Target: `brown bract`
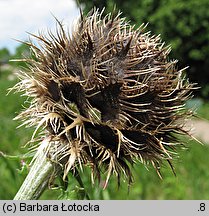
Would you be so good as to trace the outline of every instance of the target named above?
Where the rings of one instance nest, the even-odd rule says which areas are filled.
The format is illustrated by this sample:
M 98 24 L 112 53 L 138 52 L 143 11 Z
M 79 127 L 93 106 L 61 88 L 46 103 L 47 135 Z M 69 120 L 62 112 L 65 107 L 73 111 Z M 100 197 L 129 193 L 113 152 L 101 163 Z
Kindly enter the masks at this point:
M 100 176 L 101 171 L 106 173 L 106 185 L 112 173 L 116 174 L 119 181 L 122 173 L 132 182 L 132 165 L 138 161 L 145 163 L 151 163 L 159 173 L 159 167 L 162 160 L 167 160 L 170 165 L 178 140 L 176 134 L 188 134 L 183 130 L 184 120 L 192 115 L 185 108 L 185 103 L 190 97 L 193 85 L 186 80 L 182 70 L 177 69 L 176 61 L 171 61 L 167 58 L 171 49 L 162 43 L 159 36 L 153 36 L 149 33 L 144 32 L 144 27 L 142 26 L 135 30 L 124 18 L 120 18 L 120 13 L 115 15 L 109 14 L 103 18 L 99 10 L 94 10 L 85 17 L 81 16 L 71 36 L 64 29 L 61 23 L 57 21 L 58 25 L 56 35 L 50 32 L 46 35 L 32 35 L 38 40 L 40 47 L 28 42 L 32 52 L 32 57 L 27 60 L 30 69 L 19 73 L 20 81 L 15 88 L 31 98 L 29 106 L 17 117 L 23 119 L 23 125 L 36 127 L 33 138 L 38 137 L 50 139 L 55 154 L 59 155 L 57 163 L 65 157 L 64 170 L 64 179 L 70 170 L 86 165 L 92 168 L 92 179 Z M 62 142 L 62 148 L 58 147 Z

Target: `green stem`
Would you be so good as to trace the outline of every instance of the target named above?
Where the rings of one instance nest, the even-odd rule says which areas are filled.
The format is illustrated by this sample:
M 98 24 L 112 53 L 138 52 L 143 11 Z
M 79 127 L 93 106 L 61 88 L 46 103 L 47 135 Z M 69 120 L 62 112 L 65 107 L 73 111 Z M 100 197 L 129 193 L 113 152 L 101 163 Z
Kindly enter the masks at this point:
M 34 200 L 39 198 L 47 186 L 52 176 L 56 176 L 61 169 L 60 170 L 61 167 L 47 158 L 46 154 L 43 149 L 38 149 L 38 153 L 35 157 L 34 161 L 27 176 L 22 185 L 17 193 L 14 198 L 14 200 Z M 50 142 L 46 143 L 44 144 L 50 145 Z
M 38 150 L 28 174 L 16 195 L 15 194 L 14 200 L 34 200 L 38 199 L 49 184 L 51 179 L 53 179 L 62 172 L 62 168 L 61 164 L 65 164 L 66 162 L 65 158 L 59 161 L 61 163 L 60 164 L 53 162 L 56 157 L 56 162 L 60 157 L 61 159 L 61 155 L 57 155 L 53 148 L 50 148 L 50 142 L 45 139 Z M 84 197 L 82 198 L 90 199 L 84 188 L 83 182 L 82 181 L 76 168 L 74 175 L 80 185 L 84 190 Z M 51 159 L 48 158 L 46 153 L 44 149 L 48 149 L 48 153 L 51 153 L 50 156 Z M 60 148 L 62 148 L 62 146 L 60 143 Z M 44 146 L 45 148 L 42 147 Z

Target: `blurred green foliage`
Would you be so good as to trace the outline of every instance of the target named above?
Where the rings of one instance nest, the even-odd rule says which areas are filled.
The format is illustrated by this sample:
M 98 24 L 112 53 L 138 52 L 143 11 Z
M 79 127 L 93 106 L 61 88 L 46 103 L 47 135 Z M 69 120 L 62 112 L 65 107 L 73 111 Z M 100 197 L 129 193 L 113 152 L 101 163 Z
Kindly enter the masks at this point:
M 0 50 L 0 65 L 7 63 L 9 58 L 10 58 L 10 53 L 8 49 L 6 48 L 4 48 Z
M 132 24 L 140 25 L 143 23 L 149 23 L 147 30 L 151 30 L 152 34 L 161 34 L 162 40 L 166 42 L 167 45 L 171 43 L 172 50 L 170 58 L 179 60 L 179 67 L 181 68 L 189 66 L 188 72 L 188 76 L 192 82 L 197 82 L 202 88 L 196 92 L 196 95 L 209 99 L 209 95 L 209 51 L 209 1 L 207 0 L 163 0 L 139 0 L 141 1 L 131 0 L 127 1 L 123 0 L 105 0 L 99 1 L 82 0 L 78 1 L 84 6 L 86 12 L 90 10 L 94 6 L 101 9 L 106 6 L 105 14 L 113 10 L 115 4 L 116 8 L 121 10 L 124 16 L 131 20 Z
M 8 154 L 6 155 L 16 156 L 24 153 L 26 150 L 22 148 L 24 144 L 28 141 L 30 136 L 27 130 L 23 129 L 17 130 L 18 123 L 12 120 L 20 109 L 21 111 L 21 104 L 23 104 L 24 99 L 18 94 L 11 94 L 7 95 L 8 91 L 8 88 L 12 87 L 16 83 L 16 79 L 11 80 L 12 73 L 11 72 L 11 68 L 8 64 L 6 69 L 2 69 L 0 66 L 0 128 L 0 173 L 1 171 L 0 180 L 1 184 L 0 189 L 0 199 L 11 199 L 13 195 L 17 192 L 18 187 L 20 186 L 23 179 L 25 175 L 20 175 L 19 171 L 21 168 L 21 158 L 16 157 L 12 158 L 5 157 L 1 154 Z

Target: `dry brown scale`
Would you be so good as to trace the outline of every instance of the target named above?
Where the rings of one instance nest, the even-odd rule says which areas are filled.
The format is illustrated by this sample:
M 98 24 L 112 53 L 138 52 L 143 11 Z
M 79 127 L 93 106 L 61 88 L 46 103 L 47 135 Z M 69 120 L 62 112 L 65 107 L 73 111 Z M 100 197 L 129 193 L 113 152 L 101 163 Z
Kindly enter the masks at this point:
M 177 69 L 176 61 L 167 60 L 171 48 L 164 46 L 159 36 L 153 36 L 149 33 L 144 33 L 144 25 L 135 30 L 124 18 L 120 18 L 120 14 L 109 14 L 102 19 L 103 13 L 93 9 L 86 17 L 81 16 L 71 36 L 64 29 L 59 21 L 56 35 L 50 32 L 46 35 L 32 35 L 39 41 L 40 47 L 28 42 L 32 52 L 31 58 L 26 60 L 30 69 L 19 73 L 20 81 L 15 88 L 31 98 L 30 106 L 17 117 L 23 120 L 23 125 L 36 127 L 32 141 L 35 137 L 50 139 L 51 146 L 44 147 L 46 151 L 52 147 L 60 160 L 63 158 L 67 159 L 64 165 L 64 179 L 68 172 L 78 166 L 87 165 L 92 168 L 92 180 L 96 177 L 100 178 L 101 170 L 106 172 L 106 185 L 111 174 L 115 173 L 120 181 L 121 174 L 125 175 L 130 183 L 132 179 L 131 165 L 140 160 L 143 164 L 150 163 L 159 171 L 161 160 L 167 160 L 170 165 L 178 140 L 176 134 L 188 134 L 183 130 L 184 120 L 190 117 L 192 113 L 185 110 L 185 103 L 191 96 L 191 90 L 195 87 L 186 80 L 182 70 Z

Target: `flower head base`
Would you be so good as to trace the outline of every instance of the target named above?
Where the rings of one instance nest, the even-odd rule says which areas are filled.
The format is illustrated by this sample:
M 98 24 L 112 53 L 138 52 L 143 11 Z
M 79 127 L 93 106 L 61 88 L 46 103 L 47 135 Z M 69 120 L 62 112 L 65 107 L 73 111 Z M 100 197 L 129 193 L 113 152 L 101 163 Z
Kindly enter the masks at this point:
M 64 157 L 64 178 L 69 171 L 77 166 L 87 165 L 91 166 L 93 179 L 100 176 L 101 170 L 106 170 L 106 184 L 112 172 L 116 174 L 119 180 L 122 173 L 132 182 L 130 166 L 138 160 L 144 163 L 151 162 L 158 172 L 161 160 L 167 160 L 170 165 L 177 140 L 175 134 L 187 134 L 183 129 L 184 120 L 191 115 L 184 107 L 186 101 L 190 96 L 193 85 L 186 80 L 182 74 L 183 70 L 178 70 L 176 66 L 177 61 L 168 61 L 169 47 L 164 47 L 159 36 L 152 36 L 148 33 L 143 33 L 143 26 L 135 30 L 125 19 L 120 18 L 120 14 L 114 15 L 110 14 L 102 18 L 102 13 L 94 10 L 85 17 L 81 16 L 71 37 L 63 28 L 62 24 L 58 22 L 59 26 L 56 35 L 49 32 L 48 36 L 42 35 L 34 36 L 42 46 L 38 47 L 32 43 L 28 43 L 32 51 L 33 58 L 27 60 L 30 69 L 19 74 L 21 80 L 15 87 L 31 98 L 31 105 L 17 117 L 23 119 L 24 125 L 36 127 L 33 138 L 38 132 L 40 137 L 49 139 L 59 163 Z M 49 155 L 49 147 L 44 147 Z

